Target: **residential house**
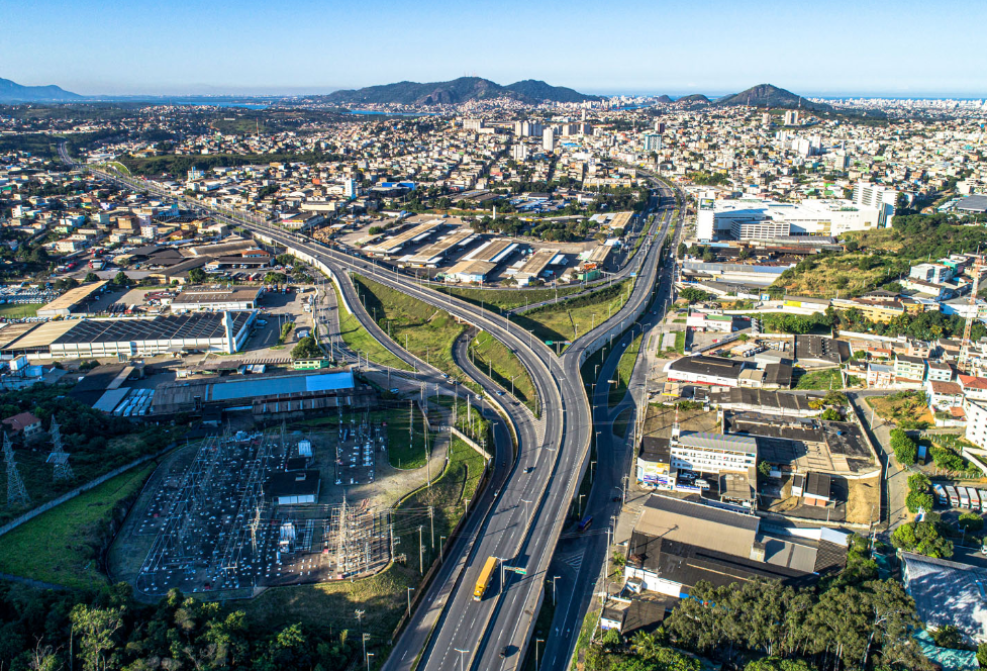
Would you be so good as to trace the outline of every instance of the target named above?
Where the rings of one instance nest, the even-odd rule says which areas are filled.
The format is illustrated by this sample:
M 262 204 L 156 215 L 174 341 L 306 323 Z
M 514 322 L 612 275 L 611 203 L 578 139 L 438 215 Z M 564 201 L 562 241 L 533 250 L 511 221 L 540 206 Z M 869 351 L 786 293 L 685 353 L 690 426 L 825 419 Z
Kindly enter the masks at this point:
M 943 382 L 930 379 L 926 383 L 926 393 L 929 405 L 933 412 L 948 412 L 950 408 L 958 407 L 962 407 L 964 402 L 963 389 L 960 384 L 953 382 Z
M 927 363 L 927 379 L 931 381 L 947 382 L 951 382 L 953 377 L 953 370 L 951 366 L 944 361 L 930 360 Z
M 32 439 L 43 433 L 42 421 L 30 412 L 22 412 L 2 420 L 4 427 L 12 434 L 17 434 L 22 433 L 26 440 Z
M 893 365 L 888 365 L 869 362 L 867 365 L 867 388 L 873 388 L 884 389 L 893 388 L 895 383 L 895 375 Z
M 906 384 L 912 382 L 921 384 L 925 380 L 926 360 L 916 357 L 912 357 L 905 355 L 897 354 L 895 358 L 894 367 L 894 371 L 897 383 L 902 384 Z
M 964 396 L 968 399 L 979 401 L 987 402 L 987 378 L 959 374 L 956 380 L 963 390 Z

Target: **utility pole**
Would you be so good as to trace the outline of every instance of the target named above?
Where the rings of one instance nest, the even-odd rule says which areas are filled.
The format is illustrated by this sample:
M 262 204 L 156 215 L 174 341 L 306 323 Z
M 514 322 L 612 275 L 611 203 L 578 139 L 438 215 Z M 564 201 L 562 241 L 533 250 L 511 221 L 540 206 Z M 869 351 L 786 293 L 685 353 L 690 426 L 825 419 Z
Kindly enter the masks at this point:
M 419 562 L 420 574 L 423 574 L 423 547 L 422 536 L 423 526 L 420 524 L 419 529 Z
M 430 521 L 430 531 L 431 535 L 430 544 L 431 549 L 434 550 L 434 506 L 429 506 L 428 510 Z

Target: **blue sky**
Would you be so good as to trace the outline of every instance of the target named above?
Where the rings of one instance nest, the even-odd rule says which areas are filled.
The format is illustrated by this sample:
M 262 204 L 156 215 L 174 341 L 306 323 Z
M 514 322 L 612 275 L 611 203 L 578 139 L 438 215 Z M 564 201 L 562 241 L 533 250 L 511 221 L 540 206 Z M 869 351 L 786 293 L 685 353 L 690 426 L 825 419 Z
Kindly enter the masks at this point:
M 54 84 L 82 94 L 170 94 L 322 92 L 404 80 L 441 81 L 472 73 L 505 84 L 531 77 L 593 93 L 730 93 L 765 81 L 807 95 L 987 96 L 987 55 L 975 28 L 987 24 L 987 2 L 874 0 L 803 3 L 796 0 L 751 2 L 743 0 L 519 2 L 515 0 L 467 2 L 357 2 L 285 0 L 182 0 L 121 2 L 4 0 L 0 76 L 27 85 Z

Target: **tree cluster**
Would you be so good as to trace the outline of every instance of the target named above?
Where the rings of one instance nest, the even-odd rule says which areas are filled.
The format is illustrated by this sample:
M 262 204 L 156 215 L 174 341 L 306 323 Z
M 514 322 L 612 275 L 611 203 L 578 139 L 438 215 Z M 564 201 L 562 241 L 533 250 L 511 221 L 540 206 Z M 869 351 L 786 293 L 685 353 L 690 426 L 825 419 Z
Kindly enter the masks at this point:
M 890 433 L 890 445 L 897 461 L 903 466 L 908 466 L 913 465 L 917 462 L 918 447 L 914 440 L 912 440 L 904 430 L 900 428 L 895 428 Z
M 940 528 L 941 522 L 939 515 L 929 512 L 922 521 L 915 521 L 898 526 L 892 534 L 891 540 L 893 545 L 902 550 L 935 558 L 947 559 L 953 555 L 953 543 L 942 537 Z
M 684 299 L 690 303 L 705 302 L 713 300 L 712 294 L 700 289 L 693 287 L 685 287 L 678 292 L 678 297 Z
M 275 631 L 252 630 L 243 611 L 228 611 L 215 602 L 205 603 L 173 591 L 155 605 L 142 605 L 132 599 L 129 586 L 121 584 L 91 594 L 30 590 L 5 583 L 0 584 L 0 668 L 16 671 L 55 671 L 72 668 L 88 671 L 137 671 L 194 669 L 205 671 L 236 668 L 260 671 L 283 671 L 289 669 L 324 671 L 347 668 L 360 656 L 359 642 L 351 639 L 348 630 L 315 632 L 296 623 Z
M 293 360 L 298 360 L 317 359 L 323 357 L 323 353 L 313 336 L 307 336 L 300 339 L 291 352 L 290 355 Z
M 822 578 L 815 588 L 798 588 L 771 581 L 736 582 L 717 587 L 703 580 L 696 584 L 655 634 L 636 634 L 625 647 L 617 634 L 608 632 L 586 655 L 586 668 L 592 671 L 649 671 L 656 668 L 689 671 L 698 667 L 698 661 L 668 648 L 668 644 L 722 662 L 725 668 L 742 668 L 746 671 L 810 671 L 816 668 L 857 668 L 874 663 L 874 668 L 919 670 L 931 668 L 910 633 L 921 626 L 915 612 L 915 603 L 897 580 L 878 580 L 876 563 L 869 558 L 867 538 L 852 537 L 846 567 L 840 573 Z

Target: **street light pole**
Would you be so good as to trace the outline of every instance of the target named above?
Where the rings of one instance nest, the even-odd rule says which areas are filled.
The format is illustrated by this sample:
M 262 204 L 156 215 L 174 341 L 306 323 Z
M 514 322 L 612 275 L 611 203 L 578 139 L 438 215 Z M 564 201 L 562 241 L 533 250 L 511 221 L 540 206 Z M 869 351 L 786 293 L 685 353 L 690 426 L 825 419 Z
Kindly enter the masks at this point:
M 454 649 L 457 653 L 460 653 L 460 667 L 461 671 L 463 671 L 464 667 L 463 666 L 463 654 L 467 654 L 471 651 L 468 650 Z

